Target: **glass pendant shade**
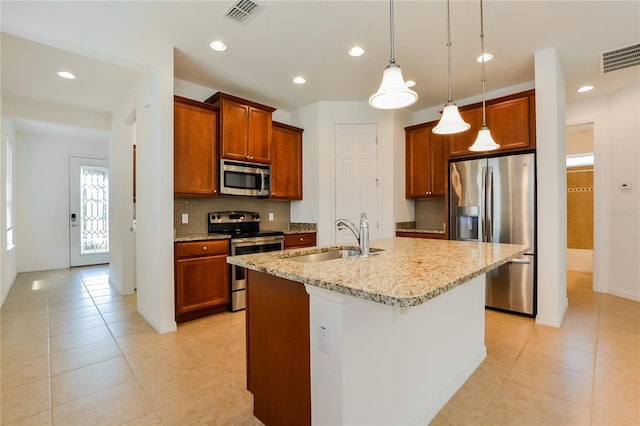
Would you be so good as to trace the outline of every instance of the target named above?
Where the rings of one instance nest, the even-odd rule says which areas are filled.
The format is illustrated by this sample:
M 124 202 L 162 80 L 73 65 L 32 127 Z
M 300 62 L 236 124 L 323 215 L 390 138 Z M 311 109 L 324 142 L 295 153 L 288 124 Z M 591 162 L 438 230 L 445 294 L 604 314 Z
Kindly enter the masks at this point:
M 418 98 L 417 93 L 407 87 L 402 75 L 400 67 L 395 62 L 391 61 L 384 70 L 382 82 L 377 92 L 369 98 L 369 103 L 373 108 L 388 110 L 402 108 L 410 105 L 416 102 Z
M 470 125 L 463 120 L 455 103 L 449 102 L 444 108 L 442 116 L 437 126 L 433 128 L 432 132 L 438 134 L 453 134 L 465 131 L 469 129 Z
M 477 138 L 474 144 L 468 149 L 474 152 L 491 151 L 499 148 L 500 146 L 493 139 L 490 132 L 489 128 L 484 124 L 478 134 Z

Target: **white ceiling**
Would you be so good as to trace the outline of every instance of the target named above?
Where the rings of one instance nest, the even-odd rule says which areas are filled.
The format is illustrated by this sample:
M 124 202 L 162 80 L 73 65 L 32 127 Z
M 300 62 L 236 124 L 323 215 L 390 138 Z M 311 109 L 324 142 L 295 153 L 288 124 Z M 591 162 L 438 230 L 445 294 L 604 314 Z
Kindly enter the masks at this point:
M 50 46 L 82 46 L 82 50 L 92 50 L 92 46 L 83 46 L 83 34 L 97 34 L 116 45 L 124 43 L 142 43 L 146 40 L 163 40 L 175 46 L 175 77 L 289 111 L 319 101 L 365 101 L 377 89 L 389 57 L 389 3 L 385 1 L 294 1 L 257 0 L 265 8 L 247 24 L 238 24 L 223 15 L 233 1 L 194 1 L 32 2 L 3 0 L 1 4 L 2 36 L 2 94 L 59 103 L 108 113 L 138 72 L 100 60 L 100 52 L 93 51 L 91 58 Z M 487 91 L 532 81 L 534 77 L 534 52 L 556 46 L 565 76 L 568 102 L 583 97 L 600 96 L 640 81 L 640 66 L 601 75 L 600 58 L 602 52 L 640 42 L 640 1 L 491 1 L 485 3 L 485 48 L 495 54 L 495 59 L 487 64 Z M 410 108 L 414 110 L 445 104 L 447 96 L 446 5 L 442 0 L 404 1 L 395 0 L 395 57 L 406 79 L 417 80 L 418 102 Z M 481 65 L 474 61 L 480 52 L 479 25 L 479 1 L 454 0 L 451 4 L 454 100 L 478 96 L 481 90 Z M 209 48 L 209 42 L 218 37 L 229 45 L 229 51 L 218 53 Z M 60 80 L 54 73 L 62 68 L 70 69 L 79 77 L 73 81 Z M 364 57 L 351 58 L 346 51 L 356 43 L 366 50 Z M 581 96 L 574 91 L 587 82 L 597 88 Z M 303 75 L 308 83 L 302 86 L 294 85 L 290 80 L 297 75 Z

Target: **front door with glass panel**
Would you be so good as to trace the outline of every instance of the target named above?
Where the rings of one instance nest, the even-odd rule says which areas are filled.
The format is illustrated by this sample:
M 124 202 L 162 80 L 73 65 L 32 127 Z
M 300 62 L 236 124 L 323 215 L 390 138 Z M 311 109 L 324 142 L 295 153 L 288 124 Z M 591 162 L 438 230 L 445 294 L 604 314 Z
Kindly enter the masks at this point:
M 109 263 L 109 258 L 109 187 L 108 160 L 77 157 L 70 157 L 70 207 L 69 211 L 70 259 L 70 266 L 78 266 Z

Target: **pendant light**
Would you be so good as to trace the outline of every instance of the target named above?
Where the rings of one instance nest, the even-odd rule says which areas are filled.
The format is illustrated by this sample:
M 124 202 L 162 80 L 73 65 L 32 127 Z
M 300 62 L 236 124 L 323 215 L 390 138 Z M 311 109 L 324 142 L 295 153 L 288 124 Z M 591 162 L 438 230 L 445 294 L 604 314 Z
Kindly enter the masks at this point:
M 499 148 L 500 146 L 493 139 L 486 123 L 486 112 L 485 89 L 485 83 L 486 79 L 485 72 L 485 59 L 482 62 L 482 109 L 483 123 L 476 140 L 473 145 L 468 150 L 476 152 L 485 151 L 491 151 Z M 481 23 L 480 27 L 481 29 L 480 33 L 481 43 L 481 55 L 485 55 L 484 42 L 483 15 L 483 1 L 480 0 L 480 17 Z
M 447 44 L 448 50 L 448 102 L 444 107 L 443 114 L 437 126 L 432 129 L 433 133 L 440 134 L 453 134 L 462 132 L 469 129 L 470 125 L 463 120 L 459 113 L 457 105 L 453 102 L 452 93 L 451 48 L 450 13 L 450 2 L 447 0 L 447 34 L 448 40 Z
M 394 52 L 394 27 L 393 0 L 390 0 L 390 60 L 383 73 L 383 79 L 378 91 L 369 98 L 369 104 L 375 108 L 388 110 L 402 108 L 410 105 L 416 102 L 418 98 L 417 93 L 407 87 L 402 75 L 399 65 L 395 63 Z

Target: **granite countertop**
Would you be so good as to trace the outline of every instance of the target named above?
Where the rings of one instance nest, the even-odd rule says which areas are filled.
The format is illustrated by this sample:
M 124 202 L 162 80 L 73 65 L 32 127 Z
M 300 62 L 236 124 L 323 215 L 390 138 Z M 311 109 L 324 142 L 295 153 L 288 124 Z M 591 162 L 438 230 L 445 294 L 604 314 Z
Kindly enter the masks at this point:
M 312 263 L 304 263 L 292 260 L 292 256 L 356 247 L 345 245 L 319 247 L 227 257 L 228 263 L 302 283 L 388 305 L 405 307 L 419 305 L 480 275 L 524 253 L 529 247 L 522 245 L 485 243 L 424 239 L 394 238 L 370 242 L 371 248 L 383 250 L 372 256 L 362 259 L 338 259 Z
M 220 240 L 232 238 L 230 234 L 222 234 L 216 233 L 212 234 L 206 233 L 196 233 L 194 234 L 189 234 L 177 236 L 174 237 L 174 242 L 184 242 L 197 241 Z
M 438 234 L 442 235 L 446 233 L 443 229 L 435 229 L 413 228 L 396 228 L 396 232 L 418 233 Z

